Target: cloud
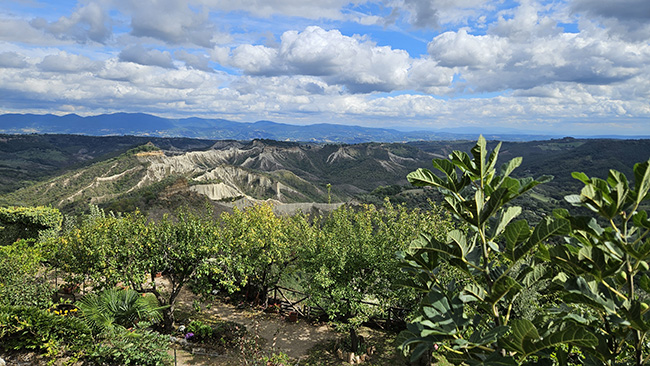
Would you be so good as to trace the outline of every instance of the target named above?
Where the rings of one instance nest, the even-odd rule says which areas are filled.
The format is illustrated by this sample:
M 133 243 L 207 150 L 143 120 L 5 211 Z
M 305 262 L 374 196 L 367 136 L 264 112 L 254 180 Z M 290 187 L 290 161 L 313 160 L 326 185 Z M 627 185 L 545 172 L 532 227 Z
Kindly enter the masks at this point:
M 11 42 L 18 42 L 30 44 L 46 44 L 61 43 L 51 35 L 46 33 L 41 30 L 34 28 L 27 20 L 5 18 L 3 19 L 0 18 L 0 40 L 3 40 Z
M 110 25 L 110 19 L 105 8 L 104 10 L 97 2 L 92 2 L 87 5 L 77 9 L 68 17 L 62 16 L 57 21 L 49 22 L 42 18 L 35 18 L 29 22 L 34 28 L 39 29 L 51 34 L 60 39 L 71 39 L 83 43 L 89 41 L 104 43 L 111 37 L 112 33 Z
M 469 35 L 466 30 L 462 29 L 457 32 L 446 32 L 436 37 L 428 44 L 427 48 L 430 55 L 442 66 L 450 67 L 495 68 L 511 57 L 510 45 L 507 39 L 499 37 L 489 36 L 479 36 Z
M 555 22 L 546 16 L 540 16 L 535 8 L 528 4 L 524 4 L 514 11 L 514 17 L 507 19 L 501 18 L 489 28 L 487 35 L 471 35 L 464 29 L 453 32 L 446 32 L 435 37 L 427 46 L 431 58 L 441 66 L 454 67 L 458 73 L 460 81 L 455 84 L 458 93 L 469 91 L 482 92 L 529 89 L 558 82 L 594 85 L 610 85 L 624 82 L 647 71 L 647 66 L 650 62 L 650 45 L 631 43 L 615 38 L 604 36 L 604 30 L 594 29 L 583 30 L 579 33 L 563 33 L 558 30 Z
M 390 91 L 403 89 L 410 86 L 409 71 L 413 61 L 405 50 L 396 50 L 386 46 L 377 46 L 373 43 L 362 38 L 345 36 L 336 30 L 327 31 L 319 27 L 311 26 L 302 32 L 292 31 L 285 32 L 281 37 L 281 43 L 277 49 L 259 45 L 241 45 L 233 50 L 230 65 L 238 68 L 251 75 L 269 76 L 284 75 L 305 75 L 319 77 L 330 85 L 344 85 L 351 93 L 365 93 L 377 91 Z M 429 80 L 437 79 L 442 70 L 430 64 L 431 68 Z M 448 72 L 442 78 L 448 77 Z
M 146 49 L 140 44 L 138 44 L 133 46 L 125 48 L 120 53 L 118 58 L 122 61 L 131 62 L 144 65 L 158 66 L 164 68 L 175 68 L 172 58 L 169 52 L 155 49 Z
M 15 52 L 2 52 L 0 55 L 0 67 L 9 68 L 24 68 L 29 65 L 26 60 L 25 57 Z
M 385 19 L 388 24 L 395 23 L 398 19 L 403 18 L 407 23 L 416 28 L 439 28 L 444 25 L 455 24 L 467 24 L 473 19 L 475 24 L 480 14 L 480 10 L 491 7 L 492 0 L 393 0 L 386 3 L 392 10 L 391 14 Z
M 609 33 L 618 37 L 632 41 L 641 42 L 646 41 L 650 36 L 650 2 L 643 0 L 601 0 L 597 1 L 579 0 L 573 0 L 570 6 L 571 10 L 575 13 L 584 15 L 588 20 L 599 23 L 607 28 Z
M 209 66 L 209 57 L 203 55 L 199 55 L 182 50 L 174 51 L 174 57 L 179 60 L 184 61 L 187 66 L 194 69 L 209 72 L 215 71 Z
M 102 62 L 98 61 L 95 61 L 83 56 L 72 54 L 62 51 L 55 55 L 49 55 L 43 58 L 42 62 L 37 65 L 40 70 L 48 72 L 63 73 L 90 72 L 98 71 L 102 66 Z
M 274 15 L 280 15 L 307 18 L 310 19 L 343 19 L 342 8 L 351 2 L 348 0 L 317 0 L 305 1 L 283 0 L 241 0 L 237 1 L 223 0 L 198 0 L 196 2 L 214 9 L 225 11 L 244 11 L 258 17 L 270 17 Z M 355 3 L 362 4 L 367 1 L 356 1 Z
M 193 11 L 186 2 L 174 0 L 138 0 L 136 1 L 124 1 L 122 9 L 131 17 L 131 34 L 137 37 L 151 37 L 167 43 L 176 45 L 191 44 L 211 49 L 215 44 L 214 37 L 223 35 L 217 32 L 214 24 L 210 22 L 207 9 Z

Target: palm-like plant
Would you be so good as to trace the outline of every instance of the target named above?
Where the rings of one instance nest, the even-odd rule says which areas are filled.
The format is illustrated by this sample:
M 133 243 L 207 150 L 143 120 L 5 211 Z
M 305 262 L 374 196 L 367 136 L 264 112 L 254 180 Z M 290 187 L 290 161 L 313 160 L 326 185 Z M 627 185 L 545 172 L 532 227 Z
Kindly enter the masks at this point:
M 117 325 L 126 328 L 131 328 L 141 321 L 158 322 L 162 319 L 161 307 L 158 306 L 156 299 L 150 296 L 145 296 L 131 289 L 107 289 L 100 293 L 94 293 L 84 296 L 77 304 L 81 312 L 82 317 L 94 331 L 98 332 L 109 331 L 113 330 Z

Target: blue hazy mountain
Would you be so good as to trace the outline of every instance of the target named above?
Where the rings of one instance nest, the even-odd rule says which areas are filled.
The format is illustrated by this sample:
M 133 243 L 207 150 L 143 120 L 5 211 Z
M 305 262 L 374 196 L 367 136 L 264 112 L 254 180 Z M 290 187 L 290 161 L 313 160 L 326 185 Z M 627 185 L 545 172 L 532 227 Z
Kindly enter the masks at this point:
M 488 130 L 401 131 L 394 129 L 365 127 L 322 123 L 302 126 L 265 121 L 245 123 L 219 119 L 188 118 L 178 119 L 163 118 L 147 114 L 137 113 L 115 113 L 84 117 L 73 114 L 60 116 L 49 114 L 44 115 L 26 114 L 10 114 L 0 115 L 0 133 L 13 134 L 39 133 L 78 134 L 97 136 L 124 135 L 166 137 L 188 137 L 192 138 L 248 140 L 255 139 L 269 139 L 281 141 L 325 142 L 348 143 L 377 142 L 390 142 L 452 140 L 475 140 L 481 132 L 486 138 L 496 140 L 517 141 L 543 140 L 559 136 L 533 134 L 517 131 L 499 131 L 492 133 Z

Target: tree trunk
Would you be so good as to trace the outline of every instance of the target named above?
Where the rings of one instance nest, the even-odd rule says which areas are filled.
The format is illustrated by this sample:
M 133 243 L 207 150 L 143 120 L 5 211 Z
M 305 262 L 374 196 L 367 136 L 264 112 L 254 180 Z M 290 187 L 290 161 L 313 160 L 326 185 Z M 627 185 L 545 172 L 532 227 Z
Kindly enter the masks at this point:
M 358 335 L 356 331 L 356 328 L 352 327 L 351 326 L 350 331 L 351 347 L 351 351 L 355 353 L 358 351 L 359 345 L 359 339 Z
M 163 328 L 166 333 L 172 333 L 174 330 L 174 321 L 175 323 L 173 305 L 170 305 L 170 306 L 164 309 L 163 310 Z

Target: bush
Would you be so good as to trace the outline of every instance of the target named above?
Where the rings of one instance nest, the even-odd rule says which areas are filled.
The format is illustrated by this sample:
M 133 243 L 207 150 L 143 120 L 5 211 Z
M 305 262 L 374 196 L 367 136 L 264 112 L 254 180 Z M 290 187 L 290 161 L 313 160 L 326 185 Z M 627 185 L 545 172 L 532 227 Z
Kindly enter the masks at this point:
M 185 336 L 190 342 L 201 343 L 207 346 L 213 346 L 222 349 L 233 349 L 241 346 L 242 342 L 249 336 L 245 326 L 231 321 L 221 321 L 211 325 L 198 321 L 192 321 L 187 325 Z M 193 335 L 188 337 L 189 333 Z
M 53 358 L 93 348 L 94 344 L 89 327 L 79 319 L 67 316 L 63 316 L 32 307 L 16 306 L 0 306 L 0 349 L 20 351 L 31 350 L 45 352 L 47 356 Z
M 51 305 L 51 296 L 54 290 L 42 273 L 43 269 L 41 265 L 41 256 L 39 251 L 33 247 L 33 240 L 22 240 L 10 245 L 4 246 L 0 246 L 0 305 L 14 305 L 35 306 L 42 309 L 46 308 Z
M 97 365 L 126 365 L 149 366 L 162 366 L 171 364 L 171 356 L 166 351 L 169 346 L 167 337 L 151 331 L 142 329 L 131 331 L 121 328 L 116 328 L 111 332 L 104 333 L 103 337 L 88 356 L 88 360 Z

